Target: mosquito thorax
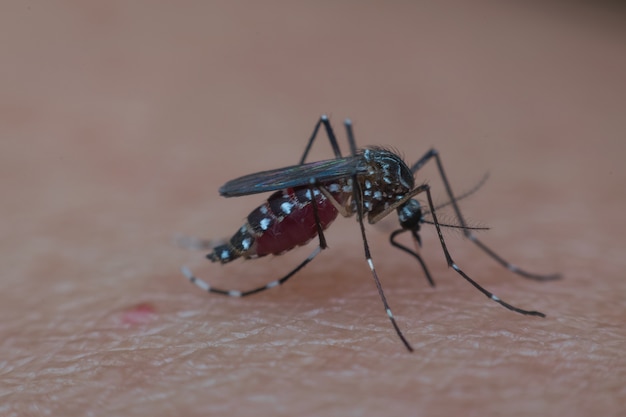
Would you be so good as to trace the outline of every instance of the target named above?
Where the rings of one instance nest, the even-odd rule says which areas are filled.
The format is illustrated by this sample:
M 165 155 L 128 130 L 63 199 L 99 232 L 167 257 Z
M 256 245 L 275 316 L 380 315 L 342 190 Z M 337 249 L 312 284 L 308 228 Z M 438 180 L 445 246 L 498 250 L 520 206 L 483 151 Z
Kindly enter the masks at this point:
M 367 177 L 375 183 L 379 187 L 389 193 L 395 195 L 404 194 L 414 188 L 414 181 L 413 174 L 401 157 L 393 152 L 383 148 L 377 147 L 368 147 L 363 152 L 363 158 L 367 164 L 368 172 Z
M 419 231 L 420 226 L 423 221 L 423 215 L 420 203 L 416 199 L 411 199 L 404 204 L 398 207 L 397 211 L 398 215 L 399 222 L 402 228 L 406 230 L 410 230 Z
M 386 210 L 394 203 L 408 192 L 414 188 L 414 181 L 413 174 L 402 158 L 393 152 L 383 148 L 377 147 L 368 147 L 362 151 L 362 156 L 366 171 L 357 178 L 363 191 L 363 204 L 365 209 L 371 218 Z

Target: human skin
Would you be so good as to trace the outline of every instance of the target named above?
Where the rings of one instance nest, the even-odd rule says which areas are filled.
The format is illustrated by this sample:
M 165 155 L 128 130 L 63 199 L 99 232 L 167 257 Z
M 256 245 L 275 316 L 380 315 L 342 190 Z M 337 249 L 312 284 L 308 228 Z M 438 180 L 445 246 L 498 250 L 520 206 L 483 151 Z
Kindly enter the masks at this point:
M 0 415 L 301 415 L 619 415 L 626 400 L 624 238 L 626 126 L 621 109 L 626 109 L 624 31 L 606 11 L 568 9 L 568 13 L 500 6 L 440 8 L 415 4 L 383 8 L 371 5 L 265 7 L 226 5 L 176 7 L 134 4 L 70 6 L 15 3 L 0 18 L 5 32 L 0 104 L 3 263 L 0 279 Z M 329 247 L 284 286 L 242 299 L 206 294 L 188 283 L 178 270 L 183 263 L 207 281 L 226 288 L 248 289 L 277 279 L 308 255 L 316 243 L 282 256 L 220 266 L 206 261 L 203 252 L 186 252 L 172 243 L 177 234 L 216 239 L 228 238 L 266 195 L 221 199 L 216 189 L 233 177 L 297 163 L 317 117 L 328 111 L 344 151 L 343 116 L 353 119 L 358 144 L 393 145 L 411 164 L 433 145 L 438 149 L 456 193 L 469 189 L 488 171 L 491 179 L 461 205 L 471 224 L 491 227 L 478 236 L 508 260 L 535 273 L 562 273 L 561 281 L 537 283 L 511 274 L 454 231 L 445 232 L 454 260 L 474 279 L 512 305 L 546 313 L 546 319 L 515 314 L 488 300 L 447 266 L 432 227 L 424 224 L 422 254 L 438 286 L 430 289 L 416 261 L 388 245 L 387 235 L 397 225 L 395 216 L 366 229 L 375 265 L 399 325 L 416 352 L 408 353 L 389 324 L 363 254 L 363 245 L 355 218 L 336 220 L 326 235 Z M 446 199 L 433 165 L 419 172 L 415 183 L 430 182 L 439 203 Z M 323 139 L 314 148 L 313 160 L 332 156 Z

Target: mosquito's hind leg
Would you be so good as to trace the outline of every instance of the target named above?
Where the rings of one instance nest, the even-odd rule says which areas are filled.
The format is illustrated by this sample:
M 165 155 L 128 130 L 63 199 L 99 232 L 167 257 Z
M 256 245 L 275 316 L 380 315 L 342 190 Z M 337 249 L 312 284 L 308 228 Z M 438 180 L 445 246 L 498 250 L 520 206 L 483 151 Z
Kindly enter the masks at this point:
M 286 275 L 265 285 L 258 287 L 254 289 L 245 291 L 235 290 L 230 290 L 215 288 L 205 281 L 195 276 L 188 267 L 182 267 L 181 271 L 187 279 L 201 289 L 208 292 L 235 297 L 242 297 L 258 293 L 281 285 L 294 275 L 315 258 L 320 253 L 322 248 L 318 246 L 310 255 L 295 268 Z
M 319 244 L 317 248 L 303 261 L 295 268 L 282 278 L 271 282 L 265 285 L 248 291 L 230 290 L 215 288 L 205 281 L 197 277 L 186 267 L 181 268 L 182 273 L 194 284 L 205 291 L 218 294 L 239 297 L 250 295 L 281 285 L 294 275 L 315 258 L 322 250 L 327 248 L 327 245 L 320 219 L 316 200 L 314 197 L 313 187 L 308 187 L 312 197 L 311 198 L 314 216 L 318 234 Z M 234 235 L 229 242 L 215 247 L 212 252 L 206 255 L 207 259 L 224 264 L 232 261 L 240 257 L 256 257 L 254 247 L 255 242 L 254 237 L 248 230 L 249 225 L 243 225 Z
M 342 157 L 338 141 L 330 122 L 328 116 L 324 114 L 320 118 L 316 124 L 313 132 L 307 143 L 305 150 L 298 164 L 304 164 L 316 138 L 320 127 L 323 125 L 325 132 L 336 158 Z M 356 155 L 356 146 L 351 127 L 351 121 L 347 118 L 344 123 L 346 128 L 351 155 Z

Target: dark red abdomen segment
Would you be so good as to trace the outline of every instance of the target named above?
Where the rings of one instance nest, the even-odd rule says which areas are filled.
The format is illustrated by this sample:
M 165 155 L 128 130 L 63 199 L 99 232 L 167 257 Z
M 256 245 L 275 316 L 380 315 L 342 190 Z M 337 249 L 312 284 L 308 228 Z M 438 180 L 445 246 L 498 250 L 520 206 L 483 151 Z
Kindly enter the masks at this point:
M 256 251 L 258 256 L 263 256 L 271 254 L 277 255 L 308 242 L 318 234 L 314 210 L 308 188 L 297 188 L 288 190 L 289 199 L 293 202 L 297 202 L 291 212 L 278 221 L 272 221 L 269 226 L 260 236 L 256 237 Z M 330 203 L 326 197 L 316 189 L 314 195 L 316 202 L 318 216 L 322 229 L 326 229 L 336 218 L 338 213 L 334 206 Z M 272 198 L 285 199 L 286 195 L 280 197 L 277 193 L 268 200 L 269 205 L 273 205 Z M 340 204 L 342 199 L 338 198 Z

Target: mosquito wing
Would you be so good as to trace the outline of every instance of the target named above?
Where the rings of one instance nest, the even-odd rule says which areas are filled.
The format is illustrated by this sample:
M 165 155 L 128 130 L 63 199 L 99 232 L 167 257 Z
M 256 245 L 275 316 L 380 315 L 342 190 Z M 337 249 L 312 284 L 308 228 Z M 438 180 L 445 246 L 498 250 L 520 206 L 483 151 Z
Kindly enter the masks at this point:
M 287 188 L 308 185 L 312 178 L 318 183 L 344 178 L 367 171 L 367 167 L 361 163 L 362 159 L 358 156 L 346 157 L 309 163 L 260 172 L 251 174 L 229 181 L 218 190 L 223 197 L 234 197 L 279 190 Z

